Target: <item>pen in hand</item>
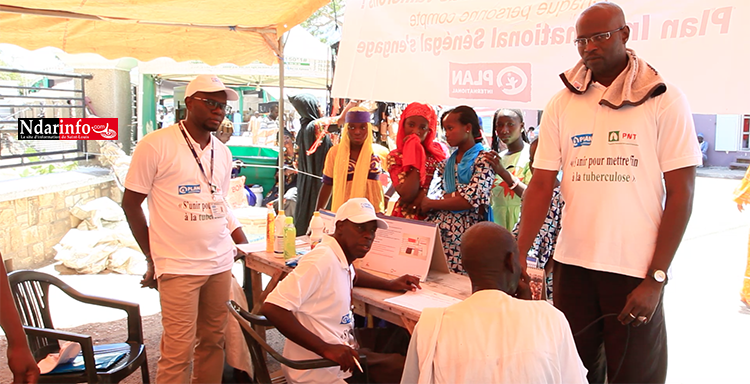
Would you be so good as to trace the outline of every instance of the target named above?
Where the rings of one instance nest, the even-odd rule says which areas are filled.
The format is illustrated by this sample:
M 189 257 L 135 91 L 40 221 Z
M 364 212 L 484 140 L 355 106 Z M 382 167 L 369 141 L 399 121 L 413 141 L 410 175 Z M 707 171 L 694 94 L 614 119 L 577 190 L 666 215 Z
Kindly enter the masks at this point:
M 360 363 L 357 358 L 353 357 L 354 361 L 356 365 L 360 371 L 362 373 L 363 373 L 363 369 Z

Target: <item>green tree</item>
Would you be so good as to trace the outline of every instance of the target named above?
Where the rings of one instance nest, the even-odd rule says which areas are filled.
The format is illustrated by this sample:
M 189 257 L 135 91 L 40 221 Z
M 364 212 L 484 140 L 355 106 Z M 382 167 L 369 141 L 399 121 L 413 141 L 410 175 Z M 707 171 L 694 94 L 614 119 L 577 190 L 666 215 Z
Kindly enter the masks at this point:
M 21 74 L 17 73 L 8 72 L 0 71 L 0 80 L 7 80 L 23 82 L 24 80 L 23 76 Z M 7 63 L 4 60 L 0 59 L 0 67 L 10 68 L 12 66 Z
M 322 42 L 327 43 L 335 29 L 343 27 L 343 18 L 346 5 L 346 0 L 333 0 L 326 5 L 322 7 L 314 13 L 305 21 L 301 23 L 301 26 L 314 36 L 320 39 Z

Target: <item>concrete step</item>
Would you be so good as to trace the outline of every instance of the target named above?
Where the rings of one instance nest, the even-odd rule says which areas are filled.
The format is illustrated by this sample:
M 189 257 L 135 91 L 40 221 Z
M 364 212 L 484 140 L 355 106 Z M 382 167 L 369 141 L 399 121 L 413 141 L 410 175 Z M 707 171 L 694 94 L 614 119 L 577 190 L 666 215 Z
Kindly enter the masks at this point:
M 746 162 L 741 162 L 737 161 L 739 162 L 734 162 L 729 164 L 729 168 L 731 169 L 740 170 L 747 170 L 749 166 L 750 168 L 750 163 Z

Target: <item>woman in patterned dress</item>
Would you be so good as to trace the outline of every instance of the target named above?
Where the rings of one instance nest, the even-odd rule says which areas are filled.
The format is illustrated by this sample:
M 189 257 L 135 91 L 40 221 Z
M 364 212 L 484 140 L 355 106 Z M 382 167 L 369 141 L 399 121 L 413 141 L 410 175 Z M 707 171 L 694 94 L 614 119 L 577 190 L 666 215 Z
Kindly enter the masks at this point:
M 493 167 L 496 175 L 493 183 L 491 200 L 494 222 L 511 231 L 519 219 L 521 207 L 521 198 L 531 178 L 529 158 L 529 147 L 523 120 L 523 113 L 516 109 L 499 109 L 494 113 L 493 124 L 492 151 L 485 154 Z M 498 154 L 500 140 L 506 145 L 507 149 Z
M 436 168 L 446 157 L 441 147 L 434 141 L 436 133 L 437 117 L 433 109 L 429 105 L 414 102 L 408 105 L 401 115 L 397 137 L 397 148 L 389 153 L 387 160 L 387 168 L 394 186 L 399 195 L 399 199 L 395 205 L 392 216 L 418 220 L 423 220 L 427 217 L 420 213 L 418 209 L 431 184 Z
M 486 157 L 481 155 L 486 150 L 482 145 L 482 133 L 476 112 L 469 106 L 460 106 L 443 113 L 442 123 L 448 145 L 458 148 L 448 159 L 437 168 L 437 176 L 441 179 L 440 192 L 443 197 L 439 199 L 423 198 L 421 204 L 421 212 L 429 212 L 427 220 L 437 223 L 443 242 L 443 247 L 451 270 L 457 273 L 466 274 L 461 263 L 460 244 L 463 233 L 475 223 L 488 220 L 491 215 L 490 206 L 490 190 L 495 174 Z
M 383 187 L 380 181 L 381 169 L 381 160 L 373 151 L 373 138 L 370 112 L 359 106 L 350 109 L 346 114 L 345 123 L 342 133 L 340 143 L 332 148 L 327 154 L 323 171 L 323 182 L 317 199 L 316 210 L 324 208 L 332 196 L 331 211 L 336 212 L 339 206 L 351 198 L 358 197 L 367 198 L 374 207 L 377 212 L 384 212 L 384 198 Z

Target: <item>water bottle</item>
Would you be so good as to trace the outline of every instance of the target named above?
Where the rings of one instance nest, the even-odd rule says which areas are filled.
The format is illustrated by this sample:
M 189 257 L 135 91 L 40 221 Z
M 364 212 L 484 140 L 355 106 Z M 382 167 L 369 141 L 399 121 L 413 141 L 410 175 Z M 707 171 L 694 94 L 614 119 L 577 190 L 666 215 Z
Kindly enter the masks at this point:
M 278 258 L 283 258 L 284 242 L 284 226 L 286 217 L 283 210 L 279 210 L 279 212 L 274 221 L 274 231 L 275 235 L 274 246 L 274 256 Z
M 296 257 L 296 228 L 294 225 L 292 217 L 285 217 L 284 234 L 284 249 L 283 256 L 285 260 L 292 259 Z
M 320 212 L 316 211 L 311 219 L 309 226 L 311 231 L 310 238 L 310 242 L 311 250 L 315 248 L 315 246 L 321 242 L 322 240 L 324 225 L 323 220 L 320 216 Z

